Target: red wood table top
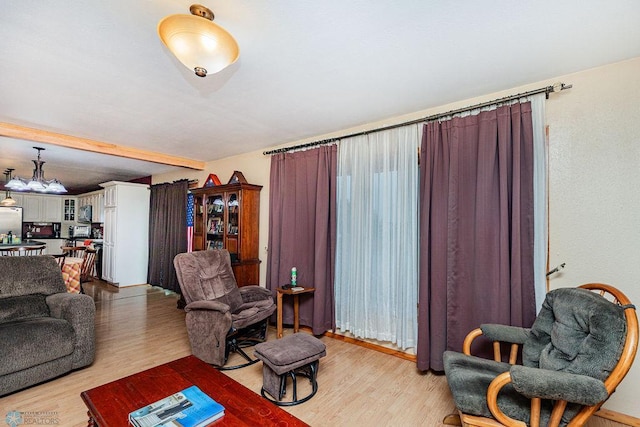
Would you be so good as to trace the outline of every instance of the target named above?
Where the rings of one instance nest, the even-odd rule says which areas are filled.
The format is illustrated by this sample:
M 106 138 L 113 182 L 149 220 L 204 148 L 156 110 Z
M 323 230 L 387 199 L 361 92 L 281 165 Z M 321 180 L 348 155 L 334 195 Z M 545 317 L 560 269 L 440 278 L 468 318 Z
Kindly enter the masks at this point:
M 101 427 L 119 427 L 128 425 L 128 414 L 133 411 L 193 385 L 197 386 L 225 408 L 225 415 L 210 425 L 218 426 L 309 426 L 307 424 L 252 391 L 194 356 L 188 356 L 103 385 L 81 393 L 82 398 L 89 409 L 90 425 L 94 423 Z

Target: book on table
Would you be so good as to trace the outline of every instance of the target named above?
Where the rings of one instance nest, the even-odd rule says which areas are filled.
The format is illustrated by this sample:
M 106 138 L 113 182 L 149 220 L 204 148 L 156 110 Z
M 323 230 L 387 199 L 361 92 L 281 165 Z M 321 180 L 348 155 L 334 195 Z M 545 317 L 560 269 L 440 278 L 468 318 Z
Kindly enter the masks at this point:
M 192 386 L 188 388 L 137 410 L 129 414 L 129 420 L 130 424 L 136 427 L 199 427 L 206 426 L 224 415 L 224 407 L 203 392 L 196 386 Z

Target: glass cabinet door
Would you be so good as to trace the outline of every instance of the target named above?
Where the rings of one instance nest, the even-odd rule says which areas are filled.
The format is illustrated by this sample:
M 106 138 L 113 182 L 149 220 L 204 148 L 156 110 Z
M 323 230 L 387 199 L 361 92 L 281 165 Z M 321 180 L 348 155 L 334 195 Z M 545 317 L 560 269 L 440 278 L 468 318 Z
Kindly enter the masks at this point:
M 73 199 L 64 199 L 64 207 L 63 220 L 66 221 L 75 221 L 75 200 Z
M 238 244 L 239 224 L 239 200 L 237 192 L 227 193 L 227 211 L 226 234 L 227 232 L 226 241 L 226 247 L 230 254 L 232 262 L 239 260 Z
M 194 195 L 193 200 L 194 203 L 193 208 L 193 249 L 202 249 L 205 241 L 206 236 L 205 231 L 205 216 L 204 197 L 200 195 Z
M 203 196 L 194 196 L 194 233 L 199 234 L 203 234 L 203 227 L 204 205 Z
M 224 211 L 225 205 L 222 195 L 213 195 L 208 196 L 206 205 L 207 211 L 207 249 L 220 249 L 224 248 Z

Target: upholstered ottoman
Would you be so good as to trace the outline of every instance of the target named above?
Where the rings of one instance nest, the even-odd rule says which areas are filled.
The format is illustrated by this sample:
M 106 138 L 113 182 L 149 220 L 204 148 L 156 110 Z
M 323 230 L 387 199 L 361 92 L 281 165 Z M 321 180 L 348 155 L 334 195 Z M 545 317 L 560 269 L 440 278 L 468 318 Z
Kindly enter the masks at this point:
M 262 396 L 280 406 L 290 406 L 302 403 L 314 396 L 317 391 L 317 375 L 320 358 L 326 356 L 326 346 L 318 339 L 306 333 L 296 333 L 280 339 L 257 344 L 254 348 L 254 353 L 257 358 L 263 361 L 263 386 L 261 392 Z M 301 399 L 297 398 L 297 384 L 296 380 L 298 375 L 308 378 L 311 383 L 312 389 L 311 393 Z M 283 403 L 282 399 L 286 391 L 287 376 L 291 378 L 293 391 L 292 400 Z M 269 398 L 265 393 L 269 393 L 274 399 Z

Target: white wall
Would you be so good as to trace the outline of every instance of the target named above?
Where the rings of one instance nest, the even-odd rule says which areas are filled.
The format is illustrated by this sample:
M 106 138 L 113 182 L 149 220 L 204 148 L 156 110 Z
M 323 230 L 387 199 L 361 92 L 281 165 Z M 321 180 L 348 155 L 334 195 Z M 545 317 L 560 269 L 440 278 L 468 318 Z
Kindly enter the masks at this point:
M 588 282 L 604 282 L 616 286 L 640 307 L 640 77 L 640 57 L 631 60 L 527 85 L 387 120 L 287 144 L 293 145 L 409 120 L 549 85 L 559 81 L 574 85 L 572 89 L 551 95 L 546 108 L 549 131 L 549 184 L 550 262 L 551 267 L 566 261 L 566 269 L 551 278 L 550 288 L 571 287 Z M 267 242 L 269 178 L 270 159 L 260 151 L 208 163 L 205 172 L 153 176 L 153 183 L 169 181 L 182 177 L 199 178 L 201 184 L 209 173 L 215 173 L 225 183 L 234 170 L 241 170 L 250 183 L 264 185 L 261 195 L 260 240 L 262 265 L 260 279 L 264 286 Z M 635 365 L 605 408 L 640 418 L 637 395 L 640 391 L 640 360 Z
M 565 79 L 567 83 L 572 83 L 574 88 L 550 100 L 547 104 L 547 122 L 549 126 L 550 254 L 550 267 L 566 261 L 566 269 L 550 280 L 551 288 L 575 286 L 587 282 L 608 283 L 620 289 L 640 308 L 640 58 L 571 75 Z M 636 361 L 630 372 L 605 407 L 640 418 L 640 407 L 637 402 L 640 389 L 640 360 Z

